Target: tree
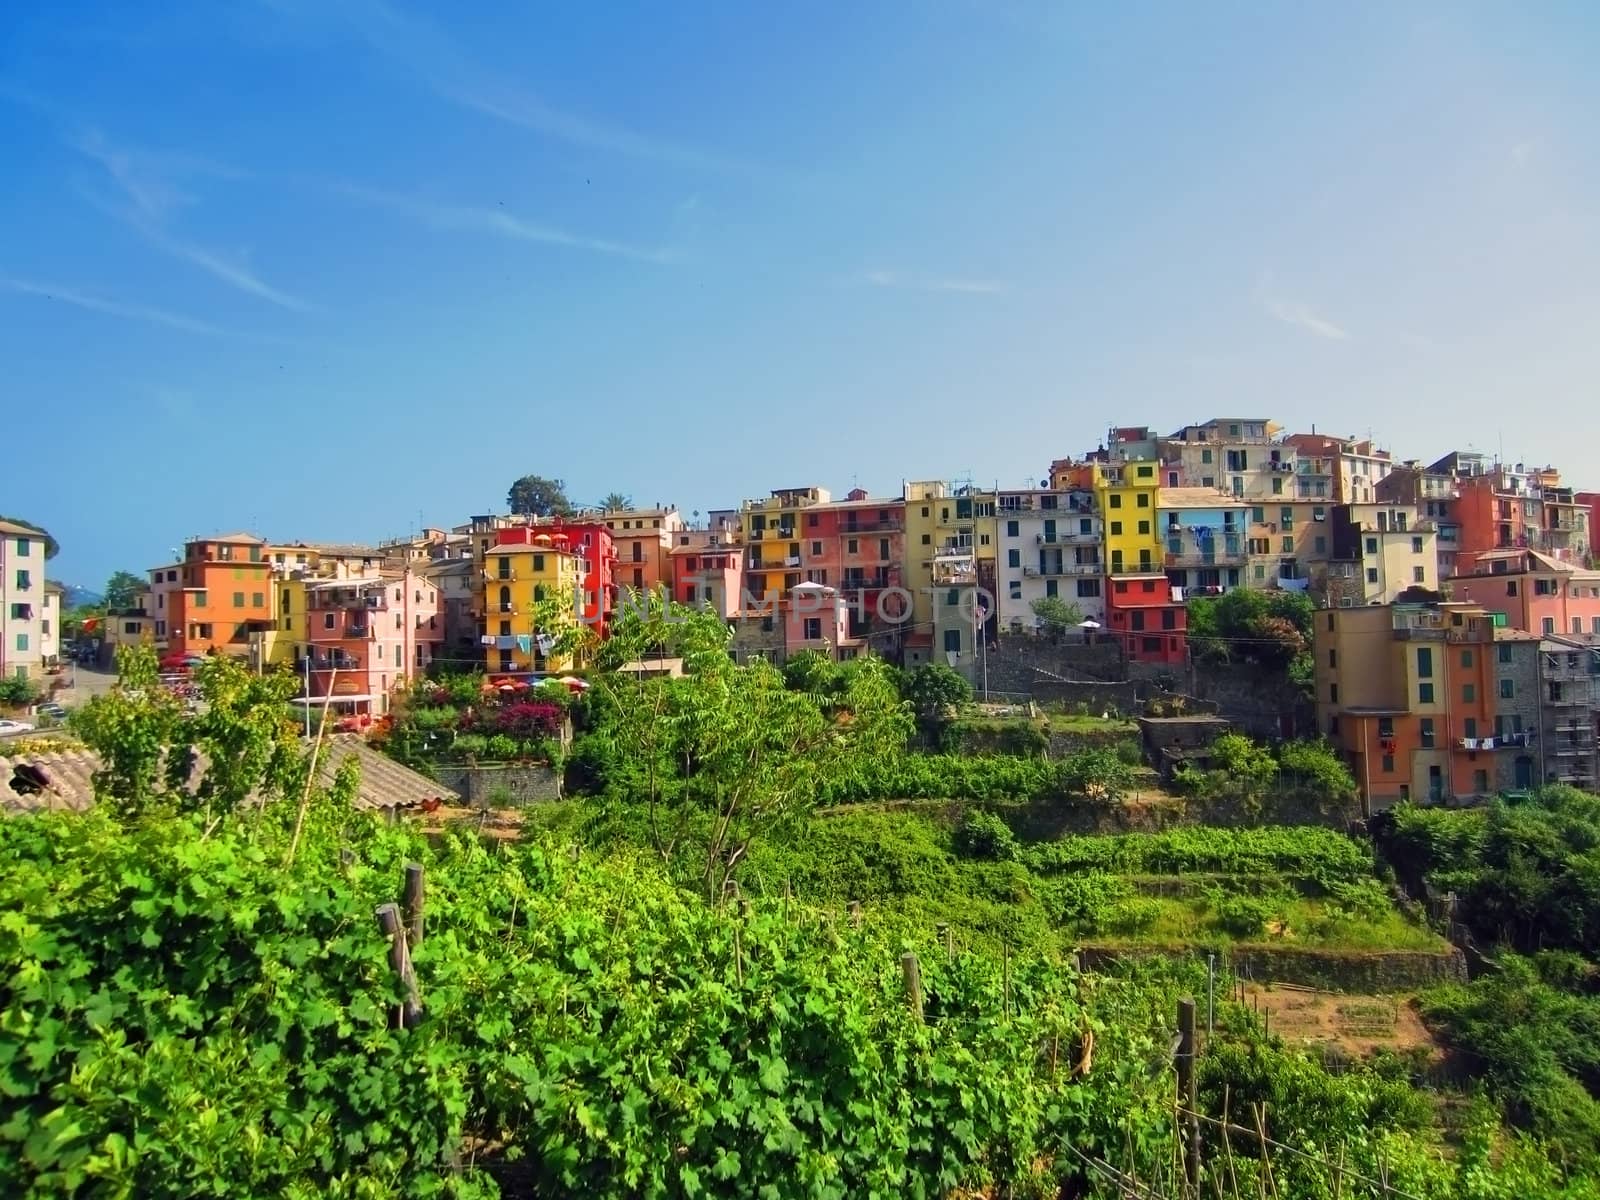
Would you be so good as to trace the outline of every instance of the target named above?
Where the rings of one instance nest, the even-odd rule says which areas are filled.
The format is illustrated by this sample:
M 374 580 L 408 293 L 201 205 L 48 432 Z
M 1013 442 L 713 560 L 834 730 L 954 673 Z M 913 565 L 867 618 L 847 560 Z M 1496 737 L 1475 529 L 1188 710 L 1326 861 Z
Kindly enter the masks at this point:
M 114 572 L 105 585 L 102 602 L 107 611 L 129 610 L 136 607 L 139 594 L 145 590 L 146 584 L 144 579 L 127 571 L 119 570 Z
M 594 689 L 609 715 L 612 743 L 627 747 L 634 762 L 630 781 L 645 804 L 652 842 L 666 863 L 697 881 L 709 900 L 721 900 L 755 840 L 780 827 L 795 825 L 814 809 L 823 780 L 864 760 L 900 753 L 911 730 L 911 720 L 897 692 L 892 671 L 881 660 L 868 656 L 841 674 L 843 688 L 827 698 L 785 687 L 783 674 L 762 659 L 739 665 L 728 656 L 729 626 L 714 613 L 660 601 L 643 613 L 631 608 L 620 616 L 600 656 L 608 666 L 641 658 L 653 647 L 663 646 L 684 661 L 684 675 L 676 678 L 609 671 L 593 676 Z
M 608 512 L 623 511 L 632 507 L 631 498 L 618 492 L 613 491 L 607 494 L 602 503 L 602 508 Z
M 1057 596 L 1046 595 L 1030 602 L 1030 608 L 1044 631 L 1052 637 L 1059 637 L 1078 625 L 1084 618 L 1078 606 Z
M 508 493 L 508 505 L 513 514 L 539 517 L 562 516 L 568 515 L 574 510 L 566 494 L 564 481 L 534 475 L 527 475 L 516 480 L 511 486 Z
M 902 677 L 901 696 L 912 704 L 918 716 L 925 720 L 935 719 L 950 710 L 971 702 L 973 695 L 971 684 L 954 669 L 943 663 L 926 663 L 908 672 Z

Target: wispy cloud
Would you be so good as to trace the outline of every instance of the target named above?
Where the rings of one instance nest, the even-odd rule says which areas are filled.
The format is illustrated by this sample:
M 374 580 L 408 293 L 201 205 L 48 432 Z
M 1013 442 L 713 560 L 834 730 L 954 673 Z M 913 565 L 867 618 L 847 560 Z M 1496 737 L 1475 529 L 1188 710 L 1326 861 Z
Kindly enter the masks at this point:
M 1269 272 L 1263 276 L 1257 286 L 1257 296 L 1269 315 L 1280 322 L 1300 329 L 1315 336 L 1331 340 L 1347 340 L 1350 335 L 1344 328 L 1314 311 L 1304 303 L 1288 300 L 1275 289 L 1272 276 Z
M 748 175 L 758 169 L 729 157 L 570 112 L 548 103 L 527 87 L 478 63 L 438 28 L 381 0 L 350 0 L 336 7 L 346 26 L 366 45 L 424 82 L 435 94 L 451 103 L 513 125 L 578 146 L 672 165 Z M 325 17 L 320 0 L 313 7 L 293 0 L 263 0 L 267 7 L 286 15 Z
M 940 293 L 957 293 L 991 295 L 1002 294 L 1008 290 L 1004 283 L 994 280 L 939 277 L 906 276 L 896 272 L 880 270 L 873 270 L 862 273 L 860 280 L 875 287 L 900 289 Z
M 492 208 L 445 204 L 352 185 L 339 185 L 338 193 L 358 202 L 378 206 L 402 213 L 427 226 L 438 230 L 477 233 L 519 241 L 551 245 L 658 264 L 678 262 L 681 256 L 671 249 L 642 247 L 611 239 L 589 236 L 518 216 L 499 206 Z
M 151 306 L 118 301 L 75 289 L 8 277 L 0 277 L 0 289 L 11 292 L 62 303 L 97 313 L 148 323 L 194 334 L 223 337 L 239 335 L 205 321 Z
M 202 174 L 235 179 L 247 177 L 242 171 L 195 156 L 179 153 L 150 151 L 113 144 L 100 131 L 91 129 L 69 140 L 74 149 L 101 167 L 121 196 L 122 204 L 95 201 L 109 214 L 127 224 L 154 247 L 205 272 L 234 289 L 294 312 L 310 312 L 314 307 L 298 297 L 267 283 L 246 263 L 181 237 L 170 230 L 174 212 L 196 201 L 173 181 L 180 176 Z

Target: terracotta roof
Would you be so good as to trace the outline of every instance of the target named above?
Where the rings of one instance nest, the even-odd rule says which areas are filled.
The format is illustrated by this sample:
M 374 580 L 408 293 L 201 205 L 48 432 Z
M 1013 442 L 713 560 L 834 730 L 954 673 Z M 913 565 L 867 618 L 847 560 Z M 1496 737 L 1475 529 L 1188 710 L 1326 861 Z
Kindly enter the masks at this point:
M 42 537 L 47 536 L 46 531 L 35 527 L 22 525 L 11 521 L 0 519 L 0 532 L 11 534 L 30 535 Z
M 43 810 L 86 810 L 94 803 L 93 776 L 101 764 L 97 753 L 84 747 L 77 747 L 12 757 L 0 756 L 0 812 L 15 813 Z M 449 789 L 372 749 L 359 734 L 327 735 L 318 764 L 318 778 L 324 785 L 331 784 L 340 765 L 352 755 L 360 762 L 361 771 L 355 807 L 363 810 L 411 806 L 423 800 L 447 794 Z M 42 771 L 50 785 L 45 792 L 21 795 L 12 787 L 16 768 L 26 763 Z M 195 783 L 203 773 L 203 766 L 195 772 Z
M 195 538 L 191 541 L 203 543 L 248 543 L 266 545 L 265 539 L 251 533 L 242 531 Z

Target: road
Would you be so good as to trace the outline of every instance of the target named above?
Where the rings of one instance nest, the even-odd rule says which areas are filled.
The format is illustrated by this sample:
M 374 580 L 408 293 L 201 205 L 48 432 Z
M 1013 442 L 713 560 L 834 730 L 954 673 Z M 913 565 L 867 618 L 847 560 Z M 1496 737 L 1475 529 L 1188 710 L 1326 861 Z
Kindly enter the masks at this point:
M 86 703 L 92 696 L 106 693 L 116 681 L 115 670 L 104 671 L 94 667 L 76 665 L 67 667 L 67 678 L 73 682 L 73 686 L 62 688 L 56 695 L 57 702 L 69 708 Z

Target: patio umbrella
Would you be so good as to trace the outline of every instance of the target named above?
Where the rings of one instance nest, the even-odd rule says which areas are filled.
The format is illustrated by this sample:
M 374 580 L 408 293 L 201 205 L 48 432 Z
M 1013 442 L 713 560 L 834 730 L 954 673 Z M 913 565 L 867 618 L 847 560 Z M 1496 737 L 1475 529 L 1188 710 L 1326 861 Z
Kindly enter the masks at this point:
M 1079 623 L 1078 628 L 1095 629 L 1102 627 L 1100 623 L 1091 619 L 1087 619 Z
M 590 686 L 589 682 L 573 676 L 563 676 L 556 681 L 573 690 L 587 690 Z

